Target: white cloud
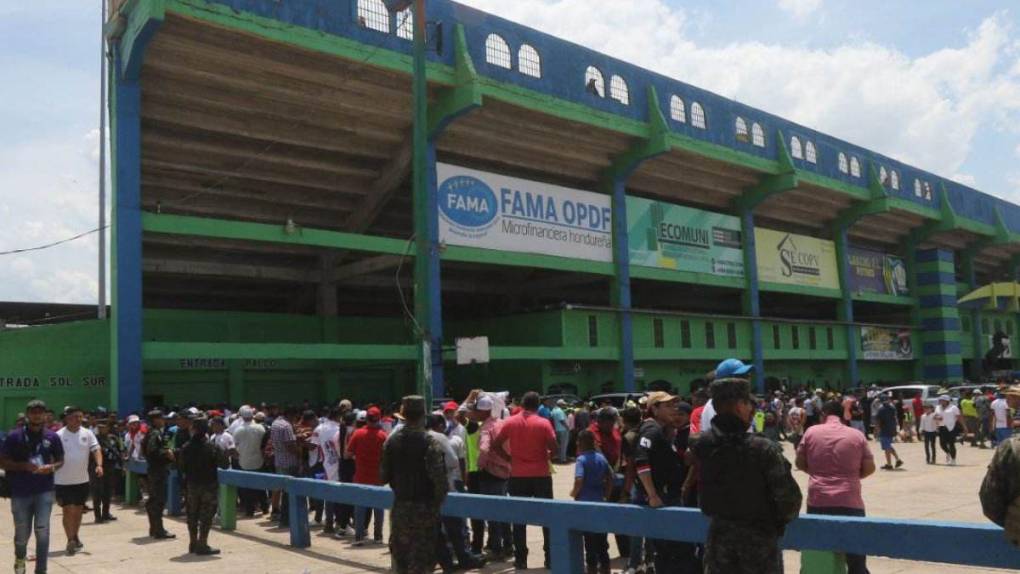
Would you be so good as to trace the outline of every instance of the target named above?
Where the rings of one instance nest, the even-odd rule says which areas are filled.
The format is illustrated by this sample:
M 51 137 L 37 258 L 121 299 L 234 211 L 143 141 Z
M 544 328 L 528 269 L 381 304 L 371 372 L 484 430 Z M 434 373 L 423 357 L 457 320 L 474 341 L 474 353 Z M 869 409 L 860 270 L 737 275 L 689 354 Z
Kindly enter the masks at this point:
M 957 174 L 970 155 L 974 139 L 981 129 L 1011 130 L 1007 126 L 1020 125 L 1020 77 L 1011 70 L 1017 44 L 1006 13 L 992 14 L 960 40 L 960 46 L 942 49 L 919 57 L 911 57 L 894 48 L 865 41 L 853 41 L 828 50 L 753 42 L 735 42 L 719 47 L 700 46 L 688 37 L 688 16 L 683 9 L 670 7 L 662 0 L 633 0 L 629 2 L 588 3 L 583 0 L 520 0 L 509 4 L 500 0 L 466 0 L 469 4 L 718 93 L 942 175 Z M 779 0 L 791 7 L 817 2 Z
M 1019 159 L 1020 157 L 1020 144 L 1018 144 L 1014 151 L 1014 153 Z
M 90 131 L 84 134 L 59 133 L 54 136 L 23 142 L 6 150 L 0 158 L 0 210 L 4 231 L 0 236 L 0 251 L 26 248 L 54 242 L 97 227 L 98 135 Z M 10 279 L 0 283 L 0 300 L 82 303 L 95 301 L 98 287 L 96 268 L 98 237 L 93 235 L 52 248 L 15 255 L 0 256 L 0 276 Z
M 778 0 L 778 4 L 779 8 L 793 16 L 796 19 L 802 21 L 815 12 L 821 7 L 822 0 Z

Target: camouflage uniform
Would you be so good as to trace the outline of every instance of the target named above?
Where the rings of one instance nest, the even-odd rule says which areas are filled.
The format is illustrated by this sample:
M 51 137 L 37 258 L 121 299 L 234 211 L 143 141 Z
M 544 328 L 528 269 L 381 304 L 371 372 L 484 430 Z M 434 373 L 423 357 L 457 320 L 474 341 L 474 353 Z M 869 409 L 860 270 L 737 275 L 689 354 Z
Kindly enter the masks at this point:
M 167 502 L 166 497 L 170 460 L 170 444 L 162 429 L 153 428 L 145 435 L 142 450 L 148 466 L 148 495 L 145 503 L 149 524 L 149 535 L 153 537 L 165 537 L 167 534 L 163 524 L 163 513 Z
M 392 570 L 400 574 L 431 574 L 436 562 L 437 537 L 440 527 L 440 508 L 447 494 L 447 485 L 444 454 L 441 448 L 427 433 L 422 423 L 415 425 L 405 425 L 386 442 L 381 463 L 381 480 L 394 490 L 394 503 L 391 515 L 391 529 L 389 545 L 392 559 Z M 424 411 L 424 400 L 419 407 Z M 405 413 L 408 406 L 405 398 Z
M 980 498 L 984 514 L 995 523 L 1004 527 L 1006 537 L 1012 544 L 1020 546 L 1020 436 L 1005 441 L 999 445 L 990 463 L 980 490 Z
M 208 547 L 208 535 L 218 506 L 218 483 L 217 468 L 228 468 L 228 461 L 225 452 L 215 446 L 204 434 L 205 421 L 194 421 L 199 434 L 193 435 L 191 439 L 180 451 L 180 465 L 189 478 L 187 484 L 187 523 L 190 537 L 189 552 L 201 554 L 213 554 L 219 551 Z
M 778 542 L 787 524 L 797 517 L 802 503 L 802 494 L 791 473 L 791 465 L 785 458 L 779 445 L 763 437 L 746 433 L 748 424 L 735 415 L 719 413 L 713 420 L 711 429 L 705 430 L 694 440 L 691 448 L 700 465 L 700 491 L 702 512 L 710 517 L 704 564 L 704 574 L 783 574 L 782 554 Z M 747 381 L 724 379 L 713 383 L 713 401 L 722 392 L 750 398 Z

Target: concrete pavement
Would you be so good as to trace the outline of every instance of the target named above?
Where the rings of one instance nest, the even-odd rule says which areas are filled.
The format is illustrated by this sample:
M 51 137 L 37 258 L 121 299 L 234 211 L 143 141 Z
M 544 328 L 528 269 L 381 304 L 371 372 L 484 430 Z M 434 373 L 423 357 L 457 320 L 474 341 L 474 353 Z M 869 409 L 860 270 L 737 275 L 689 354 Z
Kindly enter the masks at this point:
M 237 530 L 230 533 L 212 532 L 210 542 L 224 551 L 217 557 L 198 557 L 187 554 L 187 531 L 182 519 L 168 518 L 168 527 L 180 537 L 173 541 L 154 541 L 148 538 L 146 516 L 140 507 L 126 508 L 116 505 L 114 512 L 119 521 L 98 525 L 92 523 L 91 514 L 87 515 L 80 535 L 86 549 L 75 556 L 67 557 L 63 549 L 66 543 L 57 508 L 51 522 L 50 573 L 115 574 L 144 572 L 150 574 L 187 572 L 198 574 L 233 572 L 244 574 L 327 574 L 389 571 L 389 555 L 384 545 L 370 545 L 359 548 L 352 546 L 350 540 L 337 540 L 323 535 L 320 528 L 313 525 L 311 549 L 295 550 L 288 547 L 288 533 L 257 517 L 252 519 L 239 518 Z M 902 470 L 880 471 L 865 481 L 864 494 L 869 516 L 977 522 L 984 522 L 977 493 L 992 451 L 961 447 L 958 467 L 925 465 L 922 443 L 896 445 L 906 463 Z M 873 574 L 915 573 L 936 574 L 968 574 L 1006 572 L 998 570 L 870 558 L 869 567 Z M 0 573 L 13 562 L 13 530 L 8 500 L 1 500 L 0 509 Z M 554 480 L 556 497 L 565 499 L 572 481 L 572 466 L 558 466 Z M 533 527 L 528 529 L 531 552 L 530 567 L 541 567 L 541 530 Z M 791 574 L 799 571 L 799 552 L 785 552 L 786 571 Z M 512 563 L 496 563 L 484 572 L 511 572 Z M 806 493 L 807 476 L 796 471 L 797 479 Z M 872 442 L 872 448 L 877 460 L 882 456 L 878 445 Z M 787 457 L 793 460 L 792 446 L 786 445 Z M 622 563 L 616 559 L 613 571 L 622 569 Z M 28 553 L 35 553 L 31 541 Z M 611 556 L 618 555 L 613 546 Z

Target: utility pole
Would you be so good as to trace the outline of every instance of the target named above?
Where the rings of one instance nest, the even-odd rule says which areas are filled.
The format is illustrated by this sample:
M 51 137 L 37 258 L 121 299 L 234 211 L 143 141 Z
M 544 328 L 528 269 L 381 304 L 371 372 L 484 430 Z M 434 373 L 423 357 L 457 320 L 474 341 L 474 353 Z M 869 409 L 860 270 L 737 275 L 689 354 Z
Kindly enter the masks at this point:
M 415 257 L 414 289 L 416 326 L 419 352 L 419 361 L 416 380 L 417 393 L 426 398 L 426 404 L 430 406 L 432 397 L 432 358 L 435 352 L 431 332 L 431 319 L 428 300 L 432 289 L 437 287 L 430 284 L 430 235 L 427 171 L 427 113 L 426 42 L 426 21 L 425 0 L 414 0 L 413 59 L 413 82 L 412 86 L 413 108 L 413 149 L 412 190 L 414 211 Z
M 101 6 L 100 42 L 101 58 L 101 72 L 100 76 L 101 84 L 100 111 L 99 144 L 99 199 L 98 264 L 98 294 L 97 315 L 99 319 L 106 319 L 107 315 L 106 288 L 106 147 L 106 133 L 107 67 L 106 40 L 104 28 L 107 20 L 107 0 L 100 0 Z

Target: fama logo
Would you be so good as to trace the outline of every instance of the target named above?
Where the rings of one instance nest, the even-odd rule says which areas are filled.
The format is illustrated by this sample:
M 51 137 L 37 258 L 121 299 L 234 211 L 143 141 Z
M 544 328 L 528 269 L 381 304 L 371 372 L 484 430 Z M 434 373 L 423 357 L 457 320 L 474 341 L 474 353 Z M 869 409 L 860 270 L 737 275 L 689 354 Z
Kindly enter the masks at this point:
M 475 177 L 460 175 L 446 179 L 439 187 L 439 200 L 441 213 L 448 221 L 460 227 L 472 229 L 477 229 L 490 225 L 497 214 L 497 201 L 496 196 L 489 186 Z
M 819 256 L 815 253 L 803 252 L 798 249 L 790 234 L 787 234 L 777 246 L 782 267 L 781 273 L 786 277 L 791 277 L 795 275 L 820 276 Z

